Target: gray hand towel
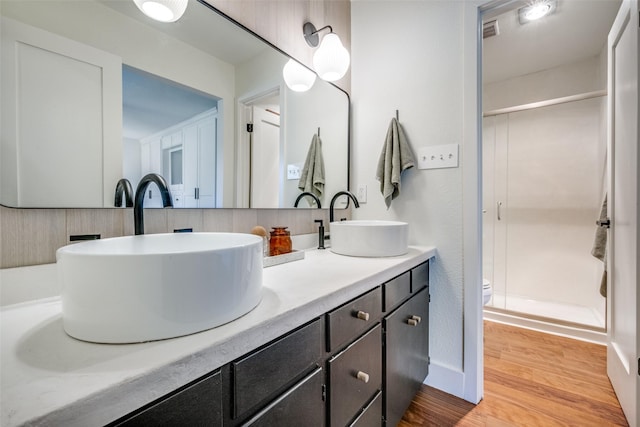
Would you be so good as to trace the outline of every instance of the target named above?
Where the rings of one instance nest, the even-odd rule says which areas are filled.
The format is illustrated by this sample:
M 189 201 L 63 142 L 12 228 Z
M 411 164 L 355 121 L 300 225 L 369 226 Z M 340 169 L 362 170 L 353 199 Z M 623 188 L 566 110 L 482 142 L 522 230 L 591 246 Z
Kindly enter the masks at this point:
M 392 200 L 400 195 L 401 172 L 416 165 L 413 153 L 401 126 L 394 117 L 389 126 L 382 151 L 379 160 L 377 168 L 376 178 L 380 183 L 380 190 L 384 198 L 387 209 L 390 207 Z
M 597 226 L 594 240 L 594 244 L 591 253 L 595 257 L 605 264 L 605 268 L 601 280 L 600 289 L 600 293 L 603 297 L 607 297 L 607 267 L 606 263 L 607 243 L 607 228 L 599 226 Z M 605 194 L 600 213 L 599 220 L 603 221 L 607 219 L 607 195 Z
M 325 173 L 321 141 L 318 135 L 314 133 L 302 171 L 298 186 L 301 191 L 309 192 L 320 198 L 324 192 L 325 178 Z

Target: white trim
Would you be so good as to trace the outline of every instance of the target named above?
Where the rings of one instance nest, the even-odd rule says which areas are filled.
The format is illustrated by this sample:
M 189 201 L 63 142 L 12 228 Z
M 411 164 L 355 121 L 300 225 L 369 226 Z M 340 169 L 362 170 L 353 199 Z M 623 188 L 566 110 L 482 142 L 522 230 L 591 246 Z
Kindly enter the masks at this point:
M 515 326 L 536 331 L 583 341 L 601 345 L 606 345 L 606 332 L 593 330 L 554 323 L 541 320 L 527 318 L 520 316 L 494 311 L 484 310 L 484 320 Z
M 487 2 L 482 0 L 476 0 L 463 3 L 463 72 L 464 96 L 463 101 L 462 188 L 463 206 L 463 276 L 464 286 L 463 327 L 463 354 L 462 397 L 469 402 L 477 403 L 483 398 L 483 348 L 482 277 L 481 192 L 482 186 L 481 127 L 482 60 L 481 51 L 482 39 L 481 4 Z
M 460 398 L 465 398 L 465 373 L 455 369 L 446 366 L 431 362 L 429 369 L 429 376 L 425 379 L 424 384 Z

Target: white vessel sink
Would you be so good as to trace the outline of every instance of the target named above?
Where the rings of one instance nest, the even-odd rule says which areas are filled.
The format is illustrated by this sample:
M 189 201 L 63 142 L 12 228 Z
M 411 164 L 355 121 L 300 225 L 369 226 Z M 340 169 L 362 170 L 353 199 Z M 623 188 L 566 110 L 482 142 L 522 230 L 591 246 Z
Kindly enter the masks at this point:
M 63 321 L 65 331 L 71 336 L 82 340 L 101 343 L 134 343 L 176 337 L 209 329 L 231 321 L 245 314 L 258 305 L 262 297 L 262 239 L 256 235 L 233 233 L 175 233 L 131 236 L 84 242 L 62 247 L 57 252 L 58 278 L 61 286 Z
M 408 252 L 408 224 L 404 222 L 394 221 L 368 220 L 350 220 L 330 223 L 330 233 L 331 251 L 337 254 L 364 257 L 385 257 L 402 255 Z

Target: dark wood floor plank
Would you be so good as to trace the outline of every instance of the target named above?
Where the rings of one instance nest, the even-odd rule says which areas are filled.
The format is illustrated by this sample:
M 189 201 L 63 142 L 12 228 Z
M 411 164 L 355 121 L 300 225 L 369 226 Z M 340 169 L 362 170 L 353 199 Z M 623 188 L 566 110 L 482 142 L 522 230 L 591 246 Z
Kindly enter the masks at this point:
M 583 427 L 628 426 L 606 373 L 606 348 L 602 346 L 492 322 L 485 322 L 484 354 L 485 360 L 485 389 L 484 398 L 479 404 L 475 405 L 425 385 L 416 396 L 399 425 L 403 427 L 441 427 L 454 426 L 465 427 L 578 426 Z

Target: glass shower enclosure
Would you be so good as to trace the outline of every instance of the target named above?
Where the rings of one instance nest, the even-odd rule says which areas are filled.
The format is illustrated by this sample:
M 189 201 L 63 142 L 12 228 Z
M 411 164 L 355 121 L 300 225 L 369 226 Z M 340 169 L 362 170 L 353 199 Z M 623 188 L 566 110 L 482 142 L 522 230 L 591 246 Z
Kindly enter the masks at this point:
M 533 318 L 598 329 L 604 329 L 606 299 L 598 293 L 604 264 L 590 255 L 605 186 L 606 134 L 605 98 L 601 95 L 578 100 L 556 102 L 484 116 L 483 124 L 483 276 L 493 285 L 493 297 L 485 308 L 516 313 Z

